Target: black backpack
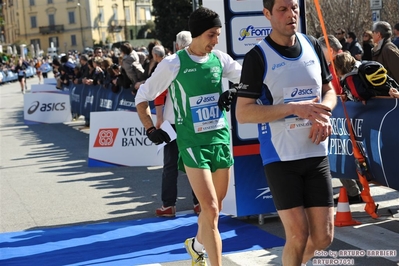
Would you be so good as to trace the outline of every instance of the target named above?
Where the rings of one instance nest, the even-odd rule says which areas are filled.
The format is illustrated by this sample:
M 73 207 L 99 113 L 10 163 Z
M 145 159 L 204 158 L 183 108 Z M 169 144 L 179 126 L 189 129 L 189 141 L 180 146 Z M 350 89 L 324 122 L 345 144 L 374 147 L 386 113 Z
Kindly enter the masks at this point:
M 390 88 L 399 88 L 399 85 L 392 78 L 387 75 L 387 71 L 380 62 L 372 61 L 364 61 L 360 64 L 356 65 L 352 71 L 344 76 L 341 81 L 341 85 L 345 94 L 346 94 L 349 100 L 354 101 L 366 101 L 373 97 L 378 96 L 389 96 L 389 92 Z

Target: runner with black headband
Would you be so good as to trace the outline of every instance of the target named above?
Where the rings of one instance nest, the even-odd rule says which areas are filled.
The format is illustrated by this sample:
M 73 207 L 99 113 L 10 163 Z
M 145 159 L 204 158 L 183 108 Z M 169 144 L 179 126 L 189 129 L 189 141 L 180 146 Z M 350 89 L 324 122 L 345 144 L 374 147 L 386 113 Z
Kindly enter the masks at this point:
M 210 262 L 213 266 L 222 264 L 222 244 L 218 227 L 219 213 L 222 208 L 222 202 L 227 192 L 233 158 L 230 148 L 230 133 L 225 111 L 231 102 L 231 91 L 227 90 L 223 93 L 222 78 L 226 78 L 235 84 L 240 80 L 241 66 L 226 53 L 213 49 L 218 42 L 222 24 L 217 13 L 207 8 L 199 8 L 190 15 L 189 26 L 193 39 L 189 47 L 163 59 L 158 65 L 154 73 L 139 89 L 135 99 L 138 114 L 147 132 L 148 138 L 156 144 L 170 141 L 168 134 L 161 129 L 156 129 L 151 118 L 148 102 L 154 99 L 168 87 L 174 110 L 179 154 L 179 169 L 186 172 L 190 183 L 201 206 L 201 212 L 198 218 L 198 230 L 196 236 L 185 241 L 186 250 L 192 258 L 192 265 L 206 265 L 205 249 Z

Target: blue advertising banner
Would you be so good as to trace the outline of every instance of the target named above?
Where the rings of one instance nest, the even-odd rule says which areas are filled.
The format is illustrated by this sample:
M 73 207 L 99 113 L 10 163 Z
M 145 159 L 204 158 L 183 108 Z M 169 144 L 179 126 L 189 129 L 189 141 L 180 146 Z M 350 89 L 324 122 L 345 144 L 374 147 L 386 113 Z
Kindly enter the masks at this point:
M 136 111 L 135 100 L 135 95 L 132 94 L 130 89 L 121 88 L 118 92 L 113 92 L 110 84 L 109 86 L 97 85 L 71 84 L 70 86 L 64 87 L 64 91 L 69 91 L 71 107 L 71 112 L 75 118 L 83 114 L 88 121 L 91 112 L 106 111 Z M 155 107 L 152 101 L 150 103 L 151 113 L 155 114 Z
M 115 110 L 118 111 L 136 111 L 135 98 L 135 97 L 130 91 L 130 89 L 126 94 L 125 90 L 121 90 L 121 92 L 117 98 Z
M 73 115 L 77 115 L 82 113 L 81 108 L 82 90 L 84 86 L 85 85 L 73 85 L 69 87 L 70 97 L 71 111 Z
M 366 158 L 374 182 L 394 189 L 399 190 L 399 179 L 398 175 L 399 169 L 399 144 L 397 130 L 397 123 L 399 115 L 398 99 L 386 98 L 373 98 L 364 105 L 359 102 L 345 102 L 356 140 L 356 145 L 358 145 Z M 333 132 L 329 140 L 329 158 L 332 176 L 338 178 L 357 179 L 355 159 L 353 155 L 353 145 L 348 131 L 347 120 L 345 116 L 342 104 L 339 102 L 333 112 L 331 121 Z

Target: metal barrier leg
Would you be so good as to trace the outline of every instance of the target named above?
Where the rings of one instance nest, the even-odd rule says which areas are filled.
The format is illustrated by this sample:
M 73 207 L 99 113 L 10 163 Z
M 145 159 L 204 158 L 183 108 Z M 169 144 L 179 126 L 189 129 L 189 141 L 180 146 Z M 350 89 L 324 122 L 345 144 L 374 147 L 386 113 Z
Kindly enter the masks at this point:
M 259 214 L 258 219 L 258 221 L 259 225 L 263 225 L 264 223 L 264 218 L 263 214 Z

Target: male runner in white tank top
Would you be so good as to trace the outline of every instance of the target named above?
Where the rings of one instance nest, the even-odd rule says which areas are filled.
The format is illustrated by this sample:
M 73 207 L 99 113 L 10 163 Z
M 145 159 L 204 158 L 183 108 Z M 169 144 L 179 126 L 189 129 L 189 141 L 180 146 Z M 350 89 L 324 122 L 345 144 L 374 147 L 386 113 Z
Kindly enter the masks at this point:
M 239 123 L 258 123 L 260 150 L 267 180 L 270 187 L 275 205 L 285 230 L 286 238 L 282 258 L 283 266 L 298 266 L 312 258 L 316 250 L 322 250 L 329 246 L 333 238 L 333 205 L 331 179 L 327 155 L 328 137 L 332 131 L 329 118 L 338 98 L 330 82 L 331 78 L 322 50 L 314 38 L 297 32 L 299 13 L 298 0 L 263 0 L 264 7 L 263 14 L 271 22 L 272 33 L 247 53 L 244 59 L 240 86 L 245 89 L 239 90 L 237 96 L 236 116 Z

